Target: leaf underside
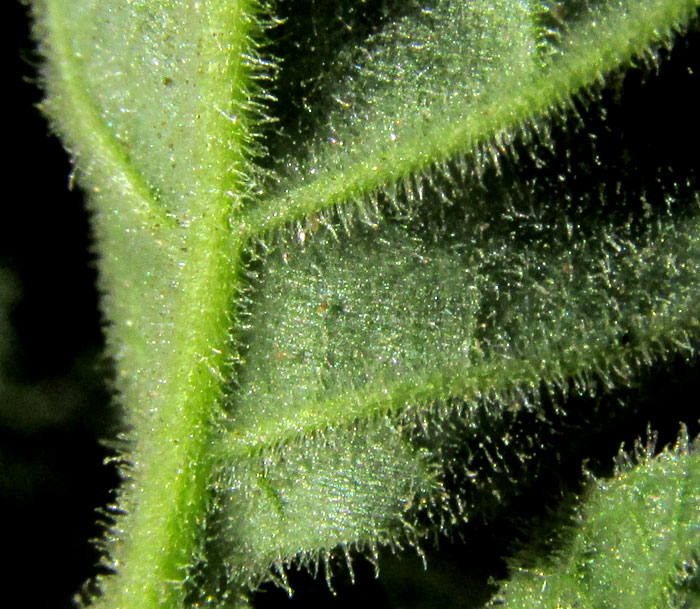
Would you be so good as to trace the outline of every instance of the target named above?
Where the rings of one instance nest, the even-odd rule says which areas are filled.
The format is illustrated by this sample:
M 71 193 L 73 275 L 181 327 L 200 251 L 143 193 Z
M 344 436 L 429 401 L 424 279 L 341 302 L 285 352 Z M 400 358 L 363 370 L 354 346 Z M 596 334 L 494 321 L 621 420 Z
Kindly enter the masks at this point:
M 431 530 L 448 531 L 505 491 L 459 457 L 461 442 L 483 416 L 539 407 L 543 395 L 583 394 L 632 383 L 640 370 L 671 354 L 694 355 L 699 328 L 700 214 L 696 164 L 676 151 L 646 146 L 641 125 L 625 126 L 617 97 L 634 62 L 644 75 L 664 62 L 653 53 L 696 24 L 698 3 L 690 0 L 523 2 L 497 0 L 379 3 L 362 11 L 353 3 L 339 3 L 334 22 L 324 6 L 297 4 L 311 26 L 298 40 L 320 53 L 276 65 L 262 46 L 267 31 L 294 48 L 294 19 L 278 24 L 255 2 L 116 2 L 37 0 L 38 29 L 46 44 L 47 111 L 77 158 L 78 174 L 92 194 L 110 344 L 131 432 L 120 509 L 108 549 L 119 576 L 104 579 L 104 606 L 234 605 L 269 578 L 286 587 L 285 570 L 293 561 L 309 566 L 358 549 L 374 555 L 379 544 L 418 544 Z M 469 494 L 474 487 L 490 499 L 476 501 Z

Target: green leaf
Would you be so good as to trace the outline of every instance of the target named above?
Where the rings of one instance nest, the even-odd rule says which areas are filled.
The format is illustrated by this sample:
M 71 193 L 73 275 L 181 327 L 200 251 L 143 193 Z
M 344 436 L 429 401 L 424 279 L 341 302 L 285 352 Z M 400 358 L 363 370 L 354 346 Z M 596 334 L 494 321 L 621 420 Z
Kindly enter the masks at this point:
M 697 587 L 697 555 L 700 542 L 700 479 L 697 446 L 690 446 L 686 431 L 674 449 L 665 451 L 654 458 L 652 444 L 638 451 L 639 463 L 633 470 L 629 463 L 610 481 L 597 481 L 590 490 L 580 514 L 581 526 L 566 554 L 558 559 L 555 564 L 538 569 L 519 570 L 504 587 L 496 606 L 525 608 L 575 606 L 610 608 L 634 607 L 651 609 L 693 607 L 691 586 Z
M 116 574 L 102 579 L 101 607 L 173 607 L 244 602 L 248 593 L 270 578 L 287 587 L 285 569 L 293 563 L 328 566 L 336 550 L 375 553 L 378 545 L 418 544 L 432 529 L 445 532 L 471 516 L 465 481 L 476 477 L 479 490 L 496 499 L 505 490 L 458 455 L 465 430 L 476 428 L 479 417 L 538 407 L 544 389 L 563 394 L 631 384 L 639 370 L 670 353 L 691 355 L 698 338 L 700 252 L 697 180 L 693 169 L 670 167 L 654 155 L 648 177 L 624 158 L 635 156 L 604 123 L 611 104 L 601 83 L 613 82 L 697 20 L 698 0 L 623 2 L 477 0 L 333 5 L 346 34 L 338 34 L 325 5 L 292 4 L 287 24 L 255 1 L 35 0 L 37 27 L 45 55 L 46 112 L 74 155 L 78 176 L 89 193 L 98 245 L 107 337 L 129 430 L 117 516 L 105 546 Z M 319 60 L 289 51 L 279 64 L 264 45 L 273 36 L 319 52 Z M 314 26 L 294 38 L 294 19 Z

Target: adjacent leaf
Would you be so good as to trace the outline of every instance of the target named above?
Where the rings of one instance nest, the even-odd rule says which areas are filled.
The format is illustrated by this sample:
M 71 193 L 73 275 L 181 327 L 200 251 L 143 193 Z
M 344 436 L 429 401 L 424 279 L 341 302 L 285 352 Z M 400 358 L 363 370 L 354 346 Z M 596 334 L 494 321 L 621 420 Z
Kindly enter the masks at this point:
M 611 481 L 598 481 L 590 491 L 580 515 L 582 526 L 565 554 L 540 570 L 530 569 L 517 571 L 512 580 L 505 585 L 495 606 L 528 608 L 574 606 L 609 608 L 647 608 L 652 609 L 694 607 L 697 600 L 698 552 L 700 545 L 700 471 L 697 448 L 688 443 L 687 431 L 673 450 L 667 450 L 653 458 L 653 444 L 637 452 L 640 462 L 633 470 L 629 463 Z

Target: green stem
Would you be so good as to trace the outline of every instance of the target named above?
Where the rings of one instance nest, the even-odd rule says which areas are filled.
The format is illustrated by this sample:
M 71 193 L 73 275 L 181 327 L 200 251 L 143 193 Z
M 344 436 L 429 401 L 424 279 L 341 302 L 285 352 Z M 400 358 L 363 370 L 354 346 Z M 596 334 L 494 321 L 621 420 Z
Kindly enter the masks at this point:
M 213 161 L 202 166 L 199 183 L 210 186 L 197 194 L 181 227 L 164 208 L 131 165 L 128 151 L 118 141 L 84 88 L 79 56 L 71 39 L 69 4 L 54 0 L 47 0 L 35 9 L 52 56 L 48 86 L 53 96 L 48 109 L 77 156 L 78 172 L 93 188 L 94 227 L 104 256 L 100 262 L 107 317 L 113 322 L 107 334 L 117 366 L 117 387 L 130 409 L 128 413 L 134 444 L 127 457 L 129 464 L 119 506 L 127 512 L 117 520 L 118 537 L 109 548 L 117 576 L 105 578 L 98 606 L 136 608 L 184 607 L 188 570 L 196 559 L 209 499 L 207 489 L 214 429 L 231 327 L 236 324 L 230 312 L 231 295 L 236 293 L 241 241 L 231 238 L 231 212 L 243 206 L 249 126 L 241 112 L 251 85 L 250 70 L 243 57 L 256 33 L 255 0 L 213 2 L 203 9 L 208 27 L 201 39 L 202 64 L 207 67 L 202 86 L 200 132 L 208 138 L 203 148 Z M 163 269 L 174 269 L 170 277 L 162 277 Z M 161 273 L 151 273 L 149 263 Z

